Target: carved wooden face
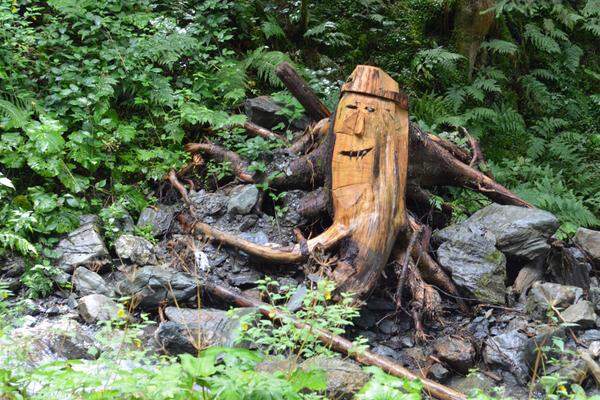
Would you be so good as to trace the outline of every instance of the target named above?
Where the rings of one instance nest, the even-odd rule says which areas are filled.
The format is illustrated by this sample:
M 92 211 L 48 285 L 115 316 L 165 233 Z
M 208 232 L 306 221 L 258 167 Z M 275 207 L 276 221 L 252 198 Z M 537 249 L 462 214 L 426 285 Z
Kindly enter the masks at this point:
M 334 193 L 334 199 L 344 207 L 351 207 L 363 196 L 369 195 L 364 192 L 374 183 L 379 173 L 381 157 L 380 152 L 386 150 L 388 140 L 387 136 L 397 131 L 395 116 L 396 106 L 394 102 L 371 96 L 353 93 L 346 93 L 339 102 L 334 125 L 335 141 L 332 163 L 332 189 Z

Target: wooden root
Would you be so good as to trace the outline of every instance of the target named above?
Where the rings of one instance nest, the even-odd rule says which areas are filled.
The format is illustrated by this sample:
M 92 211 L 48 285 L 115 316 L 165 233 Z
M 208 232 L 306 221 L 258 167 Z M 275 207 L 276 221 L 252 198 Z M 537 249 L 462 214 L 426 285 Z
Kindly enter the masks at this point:
M 413 380 L 418 379 L 422 382 L 425 392 L 441 400 L 466 400 L 467 398 L 464 394 L 434 381 L 417 375 L 388 358 L 369 351 L 355 351 L 353 343 L 346 339 L 329 331 L 312 326 L 298 320 L 286 313 L 263 302 L 242 295 L 222 286 L 211 283 L 205 283 L 203 287 L 209 293 L 227 302 L 243 307 L 256 307 L 262 315 L 272 320 L 292 319 L 293 323 L 300 329 L 306 329 L 313 333 L 327 346 L 354 359 L 358 362 L 367 365 L 373 365 L 379 367 L 389 374 L 402 378 Z
M 230 162 L 234 173 L 237 178 L 244 182 L 250 183 L 254 182 L 253 176 L 247 170 L 249 164 L 236 153 L 215 144 L 209 143 L 190 143 L 185 145 L 185 150 L 193 154 L 198 152 L 202 152 L 220 162 Z
M 251 122 L 245 122 L 243 126 L 247 132 L 254 136 L 262 137 L 262 138 L 275 140 L 279 140 L 287 144 L 287 139 L 280 135 L 267 129 L 260 126 Z

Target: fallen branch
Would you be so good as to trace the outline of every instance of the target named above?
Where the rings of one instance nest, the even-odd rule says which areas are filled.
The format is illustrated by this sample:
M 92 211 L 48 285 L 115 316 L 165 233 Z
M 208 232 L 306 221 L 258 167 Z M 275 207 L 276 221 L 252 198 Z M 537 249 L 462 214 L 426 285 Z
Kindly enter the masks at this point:
M 236 153 L 214 144 L 210 143 L 190 143 L 185 145 L 185 150 L 193 154 L 198 152 L 202 152 L 215 159 L 221 162 L 225 161 L 230 162 L 235 176 L 244 182 L 253 183 L 255 178 L 247 171 L 248 163 L 244 160 Z
M 167 175 L 167 179 L 171 184 L 180 194 L 183 200 L 187 205 L 191 204 L 187 191 L 185 188 L 178 179 L 175 170 L 171 170 Z
M 254 307 L 258 309 L 261 314 L 270 319 L 275 320 L 290 318 L 299 329 L 307 329 L 314 333 L 324 344 L 337 351 L 347 355 L 359 362 L 366 365 L 371 365 L 379 367 L 388 373 L 394 376 L 411 380 L 419 379 L 423 384 L 425 392 L 441 400 L 465 400 L 468 398 L 462 393 L 429 379 L 423 378 L 403 367 L 386 357 L 378 355 L 369 351 L 355 351 L 353 343 L 346 339 L 340 336 L 323 329 L 317 328 L 303 322 L 299 321 L 292 316 L 256 299 L 249 298 L 222 286 L 212 283 L 205 283 L 203 287 L 209 293 L 227 302 L 235 304 L 242 307 Z
M 276 73 L 281 80 L 296 99 L 301 103 L 309 117 L 316 121 L 329 117 L 331 113 L 325 105 L 321 102 L 308 85 L 298 74 L 294 68 L 288 62 L 281 62 L 276 69 Z
M 251 122 L 245 122 L 243 126 L 246 130 L 246 131 L 254 136 L 258 136 L 266 139 L 270 139 L 279 140 L 287 144 L 287 139 L 280 135 L 267 129 L 260 126 Z

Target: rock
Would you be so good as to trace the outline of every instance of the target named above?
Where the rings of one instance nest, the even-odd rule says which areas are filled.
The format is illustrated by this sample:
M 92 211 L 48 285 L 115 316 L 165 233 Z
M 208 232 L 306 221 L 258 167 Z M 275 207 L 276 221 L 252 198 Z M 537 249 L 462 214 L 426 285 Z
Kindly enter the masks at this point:
M 497 366 L 512 373 L 524 384 L 527 380 L 528 376 L 527 353 L 527 347 L 529 340 L 526 335 L 518 331 L 509 331 L 509 332 L 487 339 L 485 343 L 485 347 L 483 353 L 483 358 L 487 365 Z
M 155 264 L 157 261 L 153 251 L 154 247 L 147 239 L 137 236 L 127 234 L 119 236 L 114 244 L 115 250 L 118 256 L 122 259 L 129 260 L 134 263 L 140 265 Z
M 21 287 L 21 277 L 25 271 L 25 260 L 21 257 L 16 256 L 4 260 L 0 260 L 0 283 L 3 283 L 7 289 L 14 293 Z
M 192 203 L 196 206 L 194 212 L 197 217 L 203 217 L 219 215 L 223 214 L 227 208 L 228 197 L 221 192 L 208 192 L 204 190 L 197 191 L 199 192 L 190 191 L 189 196 Z
M 583 295 L 583 291 L 580 287 L 562 285 L 548 282 L 535 282 L 532 286 L 527 297 L 526 310 L 534 319 L 543 320 L 547 312 L 551 305 L 563 309 L 578 301 Z
M 569 383 L 581 384 L 585 380 L 588 374 L 589 370 L 587 363 L 583 359 L 579 357 L 567 357 L 567 359 L 561 360 L 561 368 L 555 373 Z
M 117 292 L 120 296 L 132 296 L 132 304 L 136 304 L 143 309 L 147 309 L 154 308 L 165 301 L 172 304 L 174 300 L 180 303 L 188 300 L 196 295 L 197 282 L 194 278 L 185 273 L 171 269 L 166 266 L 146 266 L 134 271 L 131 277 L 118 283 L 116 288 Z
M 307 359 L 301 363 L 300 368 L 307 371 L 314 370 L 323 370 L 327 377 L 327 387 L 326 391 L 329 398 L 342 399 L 349 399 L 368 382 L 370 378 L 369 374 L 365 373 L 360 366 L 349 360 L 335 357 L 333 358 L 321 355 Z
M 566 336 L 566 329 L 562 326 L 550 325 L 546 324 L 542 324 L 534 327 L 532 332 L 532 336 L 529 341 L 526 347 L 526 359 L 528 365 L 534 365 L 540 349 L 544 348 L 546 357 L 551 358 L 557 358 L 561 356 L 554 351 L 555 349 L 552 345 L 554 338 L 565 340 Z
M 398 331 L 398 327 L 392 320 L 388 319 L 387 319 L 378 324 L 378 327 L 381 332 L 388 335 L 392 335 Z
M 591 342 L 596 341 L 600 341 L 600 330 L 592 329 L 591 330 L 587 330 L 580 335 L 579 337 L 579 341 L 585 345 L 589 345 Z
M 441 265 L 451 271 L 453 280 L 459 287 L 466 290 L 472 295 L 480 300 L 497 304 L 504 304 L 506 288 L 504 283 L 506 275 L 506 260 L 504 255 L 496 249 L 494 238 L 479 228 L 466 227 L 453 230 L 453 235 L 446 237 L 446 241 L 437 249 L 438 259 Z
M 593 358 L 598 358 L 600 355 L 600 341 L 594 341 L 589 345 L 588 350 L 590 354 Z
M 21 348 L 22 352 L 33 365 L 39 365 L 48 362 L 60 360 L 85 359 L 95 359 L 90 350 L 96 346 L 94 339 L 81 325 L 73 320 L 64 318 L 62 319 L 51 319 L 43 320 L 32 327 L 23 327 L 16 329 L 12 332 L 13 345 Z
M 546 254 L 550 248 L 547 240 L 557 231 L 559 224 L 557 218 L 550 213 L 542 210 L 508 205 L 491 204 L 475 213 L 463 223 L 446 228 L 436 235 L 443 240 L 451 240 L 459 228 L 476 226 L 492 233 L 496 240 L 496 245 L 506 256 L 517 257 L 533 260 L 542 255 Z
M 576 233 L 574 238 L 574 242 L 596 263 L 600 263 L 600 231 L 597 231 L 584 228 L 579 228 Z
M 73 272 L 72 283 L 77 292 L 82 296 L 86 296 L 92 294 L 102 294 L 108 296 L 112 294 L 105 281 L 100 275 L 83 267 L 79 267 Z
M 262 231 L 257 231 L 259 232 L 245 232 L 239 235 L 240 237 L 241 238 L 249 241 L 253 243 L 261 245 L 265 245 L 269 242 L 269 238 L 266 233 Z
M 231 193 L 229 201 L 227 206 L 227 210 L 229 213 L 238 214 L 244 215 L 249 213 L 257 202 L 259 193 L 258 188 L 254 185 L 239 185 L 234 188 Z
M 568 308 L 561 312 L 561 314 L 565 322 L 577 324 L 580 328 L 590 328 L 595 326 L 597 316 L 594 311 L 594 305 L 590 301 L 582 300 L 575 304 L 568 307 Z
M 247 288 L 251 286 L 255 286 L 257 281 L 263 278 L 261 274 L 255 270 L 249 270 L 249 271 L 232 274 L 228 279 L 229 283 L 234 286 L 241 288 Z
M 161 204 L 156 207 L 146 207 L 141 213 L 137 223 L 137 226 L 141 228 L 151 225 L 152 227 L 152 233 L 156 236 L 162 236 L 168 232 L 173 222 L 176 210 L 174 206 L 163 205 Z
M 234 347 L 239 346 L 238 339 L 240 335 L 241 317 L 256 312 L 254 308 L 237 309 L 232 317 L 226 311 L 205 308 L 199 309 L 191 309 L 172 307 L 166 307 L 165 313 L 170 322 L 161 324 L 156 334 L 156 341 L 171 354 L 193 353 L 199 349 L 211 346 L 217 346 Z
M 587 261 L 585 254 L 576 247 L 554 249 L 548 262 L 548 270 L 552 273 L 553 281 L 565 285 L 570 285 L 580 287 L 586 291 L 590 289 L 590 274 L 592 267 Z
M 118 304 L 108 297 L 100 294 L 92 294 L 80 298 L 78 302 L 78 311 L 83 320 L 88 323 L 95 323 L 99 321 L 107 321 L 118 318 L 120 308 Z
M 495 394 L 493 391 L 497 386 L 496 382 L 486 375 L 481 372 L 474 372 L 476 373 L 471 373 L 464 377 L 460 376 L 454 377 L 449 383 L 449 385 L 459 391 L 468 395 L 472 395 L 479 391 L 489 395 Z
M 95 224 L 85 224 L 68 234 L 68 236 L 60 241 L 54 250 L 57 254 L 58 258 L 58 266 L 66 272 L 70 273 L 78 266 L 87 264 L 92 261 L 106 257 L 109 253 Z
M 434 351 L 438 354 L 438 358 L 452 368 L 460 372 L 465 373 L 473 366 L 476 353 L 475 349 L 472 343 L 466 340 L 453 337 L 440 337 L 433 344 Z
M 431 367 L 429 371 L 433 377 L 435 381 L 439 382 L 443 382 L 444 381 L 450 376 L 450 373 L 442 364 L 436 363 L 431 366 Z
M 260 96 L 255 98 L 250 98 L 245 101 L 245 112 L 251 122 L 267 129 L 271 129 L 282 122 L 287 127 L 289 122 L 285 116 L 278 114 L 282 111 L 282 106 L 276 102 L 269 96 Z M 301 119 L 291 122 L 292 127 L 297 130 L 303 130 L 307 127 L 309 122 L 306 117 L 302 117 Z
M 292 295 L 289 299 L 286 305 L 287 309 L 291 312 L 294 312 L 298 310 L 303 307 L 303 302 L 308 292 L 306 285 L 302 284 L 297 287 L 294 291 Z
M 544 274 L 544 264 L 545 258 L 541 257 L 527 264 L 519 270 L 519 272 L 513 284 L 513 291 L 521 296 L 524 296 L 528 289 L 532 286 L 535 281 L 541 280 Z

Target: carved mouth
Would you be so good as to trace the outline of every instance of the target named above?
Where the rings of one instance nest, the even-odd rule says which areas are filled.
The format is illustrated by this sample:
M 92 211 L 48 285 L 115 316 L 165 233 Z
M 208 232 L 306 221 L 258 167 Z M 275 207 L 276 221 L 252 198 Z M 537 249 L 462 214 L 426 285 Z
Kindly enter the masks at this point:
M 340 151 L 340 154 L 346 156 L 350 158 L 361 158 L 363 157 L 372 150 L 372 146 L 371 148 L 361 149 L 363 150 L 345 151 Z

